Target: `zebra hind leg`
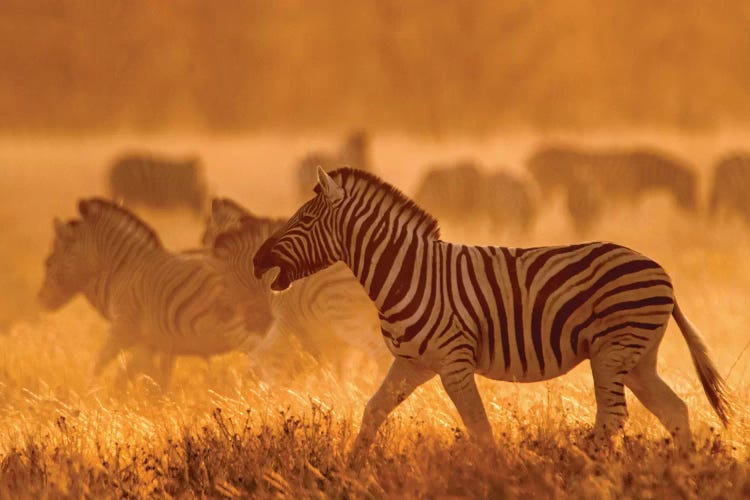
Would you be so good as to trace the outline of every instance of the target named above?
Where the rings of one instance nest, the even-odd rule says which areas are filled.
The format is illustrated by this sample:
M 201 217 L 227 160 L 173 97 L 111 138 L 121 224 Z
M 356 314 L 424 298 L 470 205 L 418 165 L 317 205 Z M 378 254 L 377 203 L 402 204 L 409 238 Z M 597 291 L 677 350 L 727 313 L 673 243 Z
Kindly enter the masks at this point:
M 658 374 L 656 367 L 658 349 L 652 348 L 625 378 L 625 382 L 643 405 L 656 416 L 672 436 L 681 451 L 688 452 L 693 448 L 691 431 L 690 430 L 687 406 L 661 378 Z
M 624 389 L 625 379 L 628 373 L 636 366 L 650 346 L 638 341 L 627 333 L 623 333 L 606 337 L 591 358 L 591 365 L 593 376 L 597 409 L 596 419 L 594 429 L 594 438 L 598 444 L 609 445 L 614 434 L 620 432 L 623 428 L 628 416 Z

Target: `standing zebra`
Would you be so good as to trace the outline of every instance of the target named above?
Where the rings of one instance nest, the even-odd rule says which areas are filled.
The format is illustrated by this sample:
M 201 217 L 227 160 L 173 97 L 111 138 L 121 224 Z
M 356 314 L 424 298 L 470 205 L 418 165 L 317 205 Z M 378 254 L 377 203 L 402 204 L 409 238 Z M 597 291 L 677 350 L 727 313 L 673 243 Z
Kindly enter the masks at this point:
M 376 310 L 362 288 L 347 268 L 342 264 L 299 282 L 296 286 L 282 294 L 271 293 L 267 283 L 253 277 L 252 258 L 263 242 L 284 225 L 285 221 L 255 216 L 232 200 L 224 198 L 212 200 L 212 210 L 202 241 L 224 265 L 223 269 L 237 296 L 241 297 L 248 291 L 262 287 L 267 290 L 266 299 L 274 319 L 266 336 L 254 352 L 254 358 L 262 363 L 261 369 L 268 368 L 275 353 L 280 350 L 287 352 L 290 335 L 298 340 L 301 345 L 318 359 L 324 358 L 341 359 L 341 348 L 347 345 L 365 354 L 378 363 L 388 354 L 377 334 L 379 326 Z
M 382 385 L 366 406 L 356 449 L 367 446 L 388 414 L 413 390 L 437 374 L 471 434 L 481 441 L 492 439 L 491 430 L 475 380 L 475 373 L 494 379 L 524 382 L 542 381 L 562 375 L 587 358 L 591 361 L 597 405 L 595 436 L 605 441 L 626 422 L 627 413 L 624 390 L 626 384 L 647 408 L 658 417 L 684 450 L 691 446 L 687 406 L 662 380 L 656 372 L 657 351 L 670 315 L 675 318 L 687 342 L 700 379 L 713 407 L 725 425 L 728 417 L 728 402 L 723 381 L 711 360 L 702 337 L 677 306 L 669 277 L 657 263 L 631 250 L 612 243 L 589 243 L 563 247 L 517 248 L 467 246 L 440 241 L 437 221 L 390 185 L 369 174 L 348 169 L 335 170 L 330 176 L 320 169 L 317 196 L 302 206 L 279 232 L 260 249 L 254 259 L 256 276 L 276 266 L 280 270 L 270 287 L 283 291 L 293 282 L 342 260 L 350 268 L 378 307 L 383 335 L 395 359 Z
M 175 160 L 162 158 L 146 153 L 128 153 L 116 159 L 111 168 L 109 180 L 111 197 L 116 200 L 120 200 L 128 206 L 141 204 L 154 208 L 169 209 L 181 207 L 187 207 L 197 214 L 202 213 L 207 196 L 207 190 L 204 171 L 198 158 L 188 158 L 184 160 Z
M 433 165 L 428 167 L 415 194 L 415 198 L 420 205 L 425 207 L 439 219 L 452 226 L 464 226 L 469 222 L 478 222 L 485 217 L 485 213 L 482 192 L 485 181 L 484 176 L 476 162 L 469 160 L 462 160 L 450 165 Z
M 489 227 L 493 234 L 509 229 L 519 232 L 530 228 L 536 216 L 536 205 L 530 188 L 524 180 L 502 169 L 486 174 L 482 172 L 478 164 L 469 160 L 463 160 L 451 165 L 436 165 L 428 168 L 415 195 L 416 202 L 439 220 L 455 227 L 465 227 L 489 222 Z
M 585 231 L 598 219 L 603 211 L 605 202 L 620 204 L 632 203 L 653 192 L 667 192 L 681 209 L 695 213 L 698 200 L 698 182 L 696 172 L 683 161 L 664 152 L 647 148 L 623 150 L 588 150 L 565 146 L 549 146 L 536 151 L 528 160 L 527 167 L 539 186 L 543 197 L 550 198 L 557 190 L 565 196 L 569 213 L 578 231 Z
M 712 216 L 724 216 L 732 214 L 736 215 L 746 224 L 750 227 L 750 199 L 747 195 L 750 191 L 750 154 L 740 152 L 731 154 L 721 159 L 715 169 L 709 203 L 709 211 Z
M 208 356 L 234 350 L 249 350 L 259 342 L 259 334 L 267 328 L 269 316 L 261 314 L 254 318 L 246 310 L 245 305 L 235 300 L 222 274 L 217 271 L 211 259 L 199 253 L 173 254 L 164 249 L 154 231 L 133 214 L 109 201 L 94 198 L 78 202 L 81 218 L 64 223 L 56 219 L 54 223 L 55 235 L 52 252 L 46 260 L 46 276 L 38 298 L 48 310 L 58 310 L 80 292 L 102 316 L 112 323 L 108 338 L 95 363 L 92 376 L 97 376 L 120 351 L 132 348 L 137 352 L 146 352 L 159 355 L 161 360 L 157 381 L 164 387 L 168 384 L 176 355 Z
M 297 180 L 298 196 L 301 201 L 307 199 L 316 182 L 316 168 L 320 165 L 327 169 L 331 169 L 346 166 L 366 171 L 372 171 L 372 163 L 370 157 L 370 140 L 366 132 L 362 130 L 356 130 L 348 136 L 339 151 L 333 153 L 322 151 L 310 152 L 301 159 L 297 168 Z

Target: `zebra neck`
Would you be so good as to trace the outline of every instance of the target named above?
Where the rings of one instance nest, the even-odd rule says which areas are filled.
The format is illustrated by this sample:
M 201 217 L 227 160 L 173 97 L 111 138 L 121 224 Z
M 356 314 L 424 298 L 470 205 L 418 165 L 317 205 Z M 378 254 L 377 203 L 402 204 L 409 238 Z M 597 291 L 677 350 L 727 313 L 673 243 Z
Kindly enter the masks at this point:
M 144 249 L 130 249 L 130 251 L 120 252 L 111 252 L 107 255 L 101 257 L 99 267 L 93 274 L 92 278 L 84 289 L 84 294 L 92 306 L 106 319 L 111 319 L 112 313 L 112 305 L 122 293 L 128 291 L 135 292 L 135 285 L 140 282 L 139 277 L 148 271 L 149 266 L 159 261 L 158 256 L 162 253 Z
M 431 277 L 438 271 L 432 264 L 434 257 L 437 240 L 420 234 L 413 228 L 401 227 L 381 238 L 373 238 L 358 247 L 352 244 L 346 263 L 376 306 L 381 318 L 387 318 L 403 309 L 410 300 L 421 283 L 432 281 Z

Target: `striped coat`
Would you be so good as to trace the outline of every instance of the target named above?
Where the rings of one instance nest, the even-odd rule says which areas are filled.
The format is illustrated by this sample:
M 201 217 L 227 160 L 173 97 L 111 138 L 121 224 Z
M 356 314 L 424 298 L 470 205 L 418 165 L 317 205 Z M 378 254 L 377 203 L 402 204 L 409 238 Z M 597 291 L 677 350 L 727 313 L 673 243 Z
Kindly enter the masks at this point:
M 390 411 L 417 387 L 437 374 L 472 434 L 482 440 L 491 438 L 491 430 L 474 378 L 476 373 L 493 379 L 526 382 L 545 380 L 564 374 L 585 359 L 591 360 L 597 404 L 595 435 L 605 441 L 627 418 L 623 387 L 627 384 L 685 448 L 691 446 L 686 406 L 656 373 L 656 353 L 670 316 L 674 316 L 687 342 L 707 394 L 719 416 L 726 422 L 728 404 L 722 380 L 710 359 L 704 341 L 675 303 L 671 281 L 662 267 L 643 255 L 613 243 L 589 243 L 571 246 L 522 249 L 468 246 L 440 241 L 436 220 L 395 189 L 369 174 L 342 168 L 329 175 L 321 171 L 317 197 L 302 206 L 283 228 L 257 252 L 254 262 L 257 275 L 274 266 L 281 269 L 271 285 L 277 291 L 340 260 L 348 265 L 377 306 L 383 334 L 395 360 L 383 383 L 366 407 L 358 445 L 366 445 Z
M 94 367 L 94 375 L 98 375 L 119 351 L 133 348 L 160 355 L 162 359 L 158 381 L 164 385 L 168 382 L 175 356 L 184 355 L 208 356 L 234 350 L 249 350 L 258 343 L 260 332 L 247 329 L 244 305 L 236 301 L 213 260 L 199 253 L 175 255 L 164 249 L 155 233 L 135 215 L 106 200 L 89 199 L 79 202 L 80 218 L 65 223 L 55 220 L 55 235 L 52 252 L 47 259 L 45 279 L 39 299 L 46 308 L 52 310 L 60 308 L 78 294 L 83 294 L 94 308 L 111 323 L 110 333 Z
M 529 229 L 535 220 L 537 207 L 531 188 L 523 179 L 501 169 L 488 174 L 482 171 L 477 164 L 465 160 L 449 166 L 438 165 L 428 168 L 415 195 L 415 201 L 442 222 L 457 227 L 468 227 L 474 230 L 483 224 L 489 222 L 489 228 L 494 234 L 509 229 L 518 232 Z
M 224 198 L 212 200 L 212 211 L 202 241 L 224 265 L 223 269 L 229 276 L 237 297 L 243 297 L 247 290 L 262 289 L 266 291 L 266 306 L 270 309 L 273 320 L 265 339 L 255 352 L 253 358 L 263 360 L 259 370 L 273 370 L 277 367 L 269 367 L 269 358 L 278 358 L 280 354 L 288 359 L 289 342 L 293 339 L 318 359 L 341 362 L 343 348 L 347 346 L 363 353 L 378 363 L 387 355 L 387 351 L 378 337 L 379 325 L 376 311 L 359 284 L 348 269 L 341 265 L 299 282 L 295 287 L 282 294 L 271 293 L 268 283 L 254 277 L 252 271 L 252 257 L 264 241 L 273 235 L 286 221 L 255 216 L 232 200 Z M 339 371 L 346 369 L 341 365 Z
M 537 183 L 544 198 L 548 199 L 560 191 L 565 197 L 569 213 L 577 229 L 584 232 L 599 219 L 607 204 L 618 205 L 633 204 L 649 194 L 656 192 L 668 193 L 680 209 L 693 213 L 698 207 L 698 180 L 694 169 L 683 161 L 664 152 L 647 148 L 619 150 L 590 150 L 566 146 L 549 146 L 538 149 L 528 160 L 527 167 Z
M 120 201 L 129 206 L 140 205 L 158 209 L 188 208 L 197 214 L 202 213 L 207 197 L 207 189 L 204 172 L 199 160 L 195 158 L 176 160 L 157 156 L 147 153 L 134 152 L 123 155 L 116 159 L 110 169 L 109 180 L 110 195 L 112 199 Z

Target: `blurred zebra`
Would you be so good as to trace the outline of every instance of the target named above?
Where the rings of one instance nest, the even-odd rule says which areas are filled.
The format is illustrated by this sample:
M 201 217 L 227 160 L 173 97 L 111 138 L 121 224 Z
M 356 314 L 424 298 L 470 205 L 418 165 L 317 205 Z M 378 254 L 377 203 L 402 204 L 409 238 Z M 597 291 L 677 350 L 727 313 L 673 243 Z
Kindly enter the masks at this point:
M 433 165 L 428 167 L 417 190 L 415 198 L 418 203 L 436 216 L 440 220 L 451 225 L 460 225 L 465 224 L 469 221 L 477 221 L 485 217 L 485 208 L 482 198 L 484 176 L 478 164 L 470 160 L 462 160 L 452 165 Z
M 536 207 L 530 187 L 521 179 L 504 170 L 498 170 L 489 174 L 483 173 L 477 163 L 469 160 L 462 160 L 453 165 L 435 165 L 428 168 L 415 195 L 416 202 L 439 220 L 456 227 L 463 227 L 477 225 L 489 220 L 491 232 L 496 233 L 508 229 L 522 231 L 530 228 L 536 216 Z
M 698 199 L 698 185 L 696 172 L 683 161 L 659 150 L 651 149 L 613 150 L 588 150 L 567 146 L 547 146 L 536 151 L 528 160 L 528 169 L 539 186 L 543 198 L 548 199 L 558 191 L 565 196 L 569 213 L 577 229 L 582 231 L 588 230 L 600 217 L 606 203 L 633 203 L 653 192 L 667 192 L 680 208 L 691 213 L 696 212 Z
M 212 249 L 217 259 L 225 263 L 224 271 L 228 274 L 238 297 L 242 297 L 244 290 L 261 288 L 266 291 L 267 304 L 274 320 L 262 343 L 254 352 L 253 361 L 258 361 L 260 370 L 269 369 L 276 352 L 288 355 L 289 337 L 293 338 L 318 360 L 336 361 L 341 358 L 341 348 L 348 346 L 366 354 L 378 364 L 388 354 L 378 335 L 379 324 L 375 308 L 362 288 L 345 266 L 336 266 L 320 274 L 301 281 L 293 288 L 282 294 L 272 293 L 268 284 L 253 276 L 252 257 L 261 245 L 285 224 L 286 220 L 257 217 L 231 199 L 221 198 L 212 200 L 212 211 L 203 238 L 203 244 Z
M 300 200 L 308 199 L 312 189 L 317 181 L 316 170 L 319 165 L 326 169 L 332 169 L 344 166 L 348 166 L 366 171 L 372 171 L 372 166 L 370 155 L 370 140 L 366 132 L 362 130 L 356 130 L 349 135 L 338 152 L 334 153 L 318 151 L 309 153 L 300 160 L 297 170 L 297 180 L 298 196 Z
M 382 332 L 395 359 L 381 387 L 366 406 L 356 449 L 366 447 L 388 414 L 417 387 L 438 374 L 470 433 L 481 441 L 492 440 L 491 430 L 475 381 L 475 373 L 494 379 L 529 383 L 562 375 L 587 358 L 591 361 L 597 405 L 595 437 L 606 442 L 612 433 L 622 427 L 627 416 L 624 388 L 626 384 L 675 436 L 683 450 L 691 447 L 687 407 L 656 373 L 657 350 L 670 316 L 674 316 L 686 340 L 708 398 L 722 421 L 727 422 L 728 404 L 723 381 L 709 357 L 703 339 L 677 306 L 669 277 L 659 264 L 629 249 L 610 243 L 591 243 L 558 247 L 516 248 L 467 246 L 440 241 L 437 221 L 394 188 L 372 175 L 342 168 L 328 175 L 321 170 L 317 196 L 303 205 L 276 236 L 263 245 L 254 258 L 256 276 L 275 266 L 281 269 L 270 287 L 282 291 L 296 281 L 342 260 L 350 268 L 376 304 L 380 316 Z
M 175 255 L 164 249 L 156 233 L 132 213 L 106 200 L 93 198 L 79 201 L 80 218 L 64 223 L 55 218 L 53 250 L 45 262 L 45 280 L 39 295 L 40 303 L 49 310 L 60 309 L 79 293 L 84 295 L 92 306 L 111 323 L 109 335 L 95 363 L 92 375 L 97 376 L 121 350 L 133 349 L 157 355 L 161 358 L 157 381 L 163 387 L 167 386 L 176 356 L 185 355 L 209 356 L 233 350 L 248 351 L 258 343 L 270 320 L 269 315 L 258 314 L 254 319 L 248 312 L 245 305 L 235 300 L 212 260 L 197 252 Z
M 736 215 L 746 224 L 750 225 L 750 153 L 737 152 L 726 156 L 720 160 L 715 168 L 709 202 L 709 212 L 713 217 Z
M 129 206 L 141 204 L 152 208 L 167 209 L 186 207 L 199 215 L 203 211 L 207 196 L 207 189 L 204 172 L 199 159 L 195 157 L 182 160 L 176 160 L 159 157 L 146 153 L 128 153 L 116 159 L 110 170 L 109 180 L 111 197 Z

